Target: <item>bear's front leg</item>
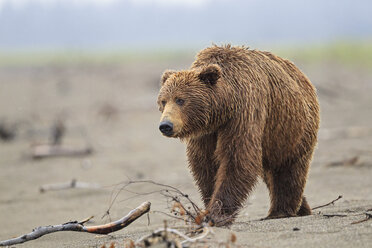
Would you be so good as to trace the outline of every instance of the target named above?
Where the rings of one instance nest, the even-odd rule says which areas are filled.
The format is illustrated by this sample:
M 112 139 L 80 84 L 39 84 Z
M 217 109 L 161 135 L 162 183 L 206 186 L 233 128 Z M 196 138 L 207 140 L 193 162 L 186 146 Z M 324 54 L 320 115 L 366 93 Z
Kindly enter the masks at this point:
M 216 181 L 214 191 L 207 209 L 209 213 L 207 217 L 217 226 L 230 225 L 234 221 L 239 210 L 256 183 L 262 169 L 262 160 L 261 137 L 255 130 L 249 130 L 240 133 L 236 133 L 236 129 L 231 129 L 226 132 L 219 133 L 215 155 L 216 159 L 220 164 L 216 177 Z
M 214 188 L 215 182 L 218 166 L 213 156 L 216 149 L 217 135 L 213 133 L 201 137 L 193 138 L 187 141 L 187 154 L 189 165 L 195 180 L 199 188 L 205 207 L 207 207 L 211 198 Z

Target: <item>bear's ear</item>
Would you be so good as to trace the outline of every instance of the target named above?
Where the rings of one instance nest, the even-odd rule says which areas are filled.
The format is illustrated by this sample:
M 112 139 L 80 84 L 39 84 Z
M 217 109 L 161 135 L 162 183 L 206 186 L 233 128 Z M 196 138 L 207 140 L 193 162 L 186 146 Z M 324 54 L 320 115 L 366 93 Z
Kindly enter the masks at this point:
M 216 64 L 211 64 L 201 69 L 201 70 L 198 76 L 201 81 L 207 84 L 214 85 L 220 77 L 221 75 L 221 67 Z
M 161 78 L 161 86 L 165 83 L 168 78 L 173 74 L 177 72 L 173 70 L 167 70 L 165 71 L 164 72 Z

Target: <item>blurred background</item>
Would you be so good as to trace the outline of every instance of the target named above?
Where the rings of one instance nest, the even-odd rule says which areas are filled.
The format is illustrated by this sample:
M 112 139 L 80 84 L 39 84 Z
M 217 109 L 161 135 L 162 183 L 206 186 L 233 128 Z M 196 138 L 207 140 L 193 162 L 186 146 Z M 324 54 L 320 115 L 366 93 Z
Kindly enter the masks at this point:
M 318 148 L 315 154 L 306 192 L 310 204 L 326 202 L 341 193 L 356 206 L 371 205 L 372 133 L 371 95 L 372 85 L 372 2 L 368 0 L 314 0 L 310 1 L 298 0 L 33 0 L 0 0 L 0 219 L 4 227 L 0 231 L 0 240 L 24 233 L 37 226 L 84 218 L 88 215 L 102 216 L 113 201 L 112 192 L 116 192 L 116 183 L 130 179 L 136 180 L 149 179 L 179 187 L 200 203 L 199 196 L 187 167 L 184 144 L 176 140 L 162 137 L 158 129 L 159 114 L 156 104 L 160 76 L 165 69 L 180 69 L 189 67 L 198 51 L 213 44 L 246 45 L 253 49 L 267 50 L 292 61 L 307 75 L 316 87 L 321 105 L 321 125 Z M 121 192 L 110 211 L 112 218 L 118 217 L 144 200 L 152 200 L 153 209 L 165 211 L 167 204 L 159 195 L 136 196 L 129 201 L 124 200 L 132 196 L 130 192 Z M 242 211 L 239 222 L 264 217 L 269 207 L 267 191 L 261 183 L 256 193 L 251 196 L 247 208 Z M 101 241 L 78 235 L 67 241 L 65 235 L 42 238 L 26 247 L 48 247 L 69 242 L 69 247 L 81 247 L 86 244 L 97 246 Z M 64 183 L 73 181 L 93 184 L 83 189 L 70 189 L 40 193 L 38 189 L 44 185 Z M 349 240 L 346 230 L 330 237 L 324 235 L 324 242 Z M 132 191 L 147 192 L 152 190 L 152 185 L 140 184 L 133 186 Z M 251 236 L 259 244 L 265 244 L 270 233 L 266 230 L 262 235 Z M 140 221 L 128 233 L 144 232 L 146 220 Z M 163 216 L 152 215 L 152 225 L 162 225 Z M 97 218 L 97 223 L 110 221 L 106 218 Z M 274 247 L 280 247 L 280 241 L 274 240 Z M 306 241 L 312 243 L 311 234 Z
M 174 50 L 183 51 L 187 50 L 196 51 L 213 43 L 219 44 L 223 43 L 244 44 L 256 48 L 298 47 L 339 43 L 367 42 L 371 40 L 372 25 L 371 2 L 367 0 L 296 1 L 292 0 L 275 1 L 269 0 L 231 0 L 104 0 L 0 0 L 0 48 L 2 52 L 73 52 L 74 54 L 82 52 L 111 52 L 116 54 L 120 52 L 161 52 Z
M 372 17 L 370 13 L 372 3 L 367 0 L 350 1 L 346 0 L 337 0 L 324 1 L 320 0 L 306 1 L 285 0 L 281 1 L 263 0 L 231 0 L 105 0 L 0 0 L 0 45 L 3 50 L 44 50 L 49 49 L 84 50 L 106 50 L 127 49 L 146 50 L 175 48 L 180 49 L 199 49 L 208 45 L 212 42 L 221 43 L 248 44 L 252 46 L 273 45 L 304 45 L 335 42 L 342 40 L 359 40 L 371 38 Z

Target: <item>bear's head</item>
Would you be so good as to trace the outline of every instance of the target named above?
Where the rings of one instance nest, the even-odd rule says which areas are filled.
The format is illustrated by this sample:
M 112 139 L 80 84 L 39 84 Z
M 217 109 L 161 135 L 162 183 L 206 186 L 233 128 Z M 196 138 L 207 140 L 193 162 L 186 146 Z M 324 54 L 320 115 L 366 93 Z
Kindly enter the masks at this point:
M 179 71 L 165 71 L 162 76 L 161 81 L 161 88 L 158 97 L 158 101 L 159 109 L 162 113 L 159 128 L 163 135 L 170 137 L 181 138 L 196 137 L 212 131 L 212 127 L 215 123 L 214 120 L 218 114 L 219 104 L 216 90 L 221 80 L 221 68 L 215 64 L 211 64 L 201 68 Z

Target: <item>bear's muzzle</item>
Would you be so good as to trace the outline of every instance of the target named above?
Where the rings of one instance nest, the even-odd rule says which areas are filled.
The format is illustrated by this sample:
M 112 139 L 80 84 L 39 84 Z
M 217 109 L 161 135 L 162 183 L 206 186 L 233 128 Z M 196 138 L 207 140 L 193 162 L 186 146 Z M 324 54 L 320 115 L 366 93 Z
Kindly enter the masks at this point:
M 162 121 L 159 126 L 159 130 L 165 135 L 169 137 L 173 135 L 173 123 L 169 121 Z

